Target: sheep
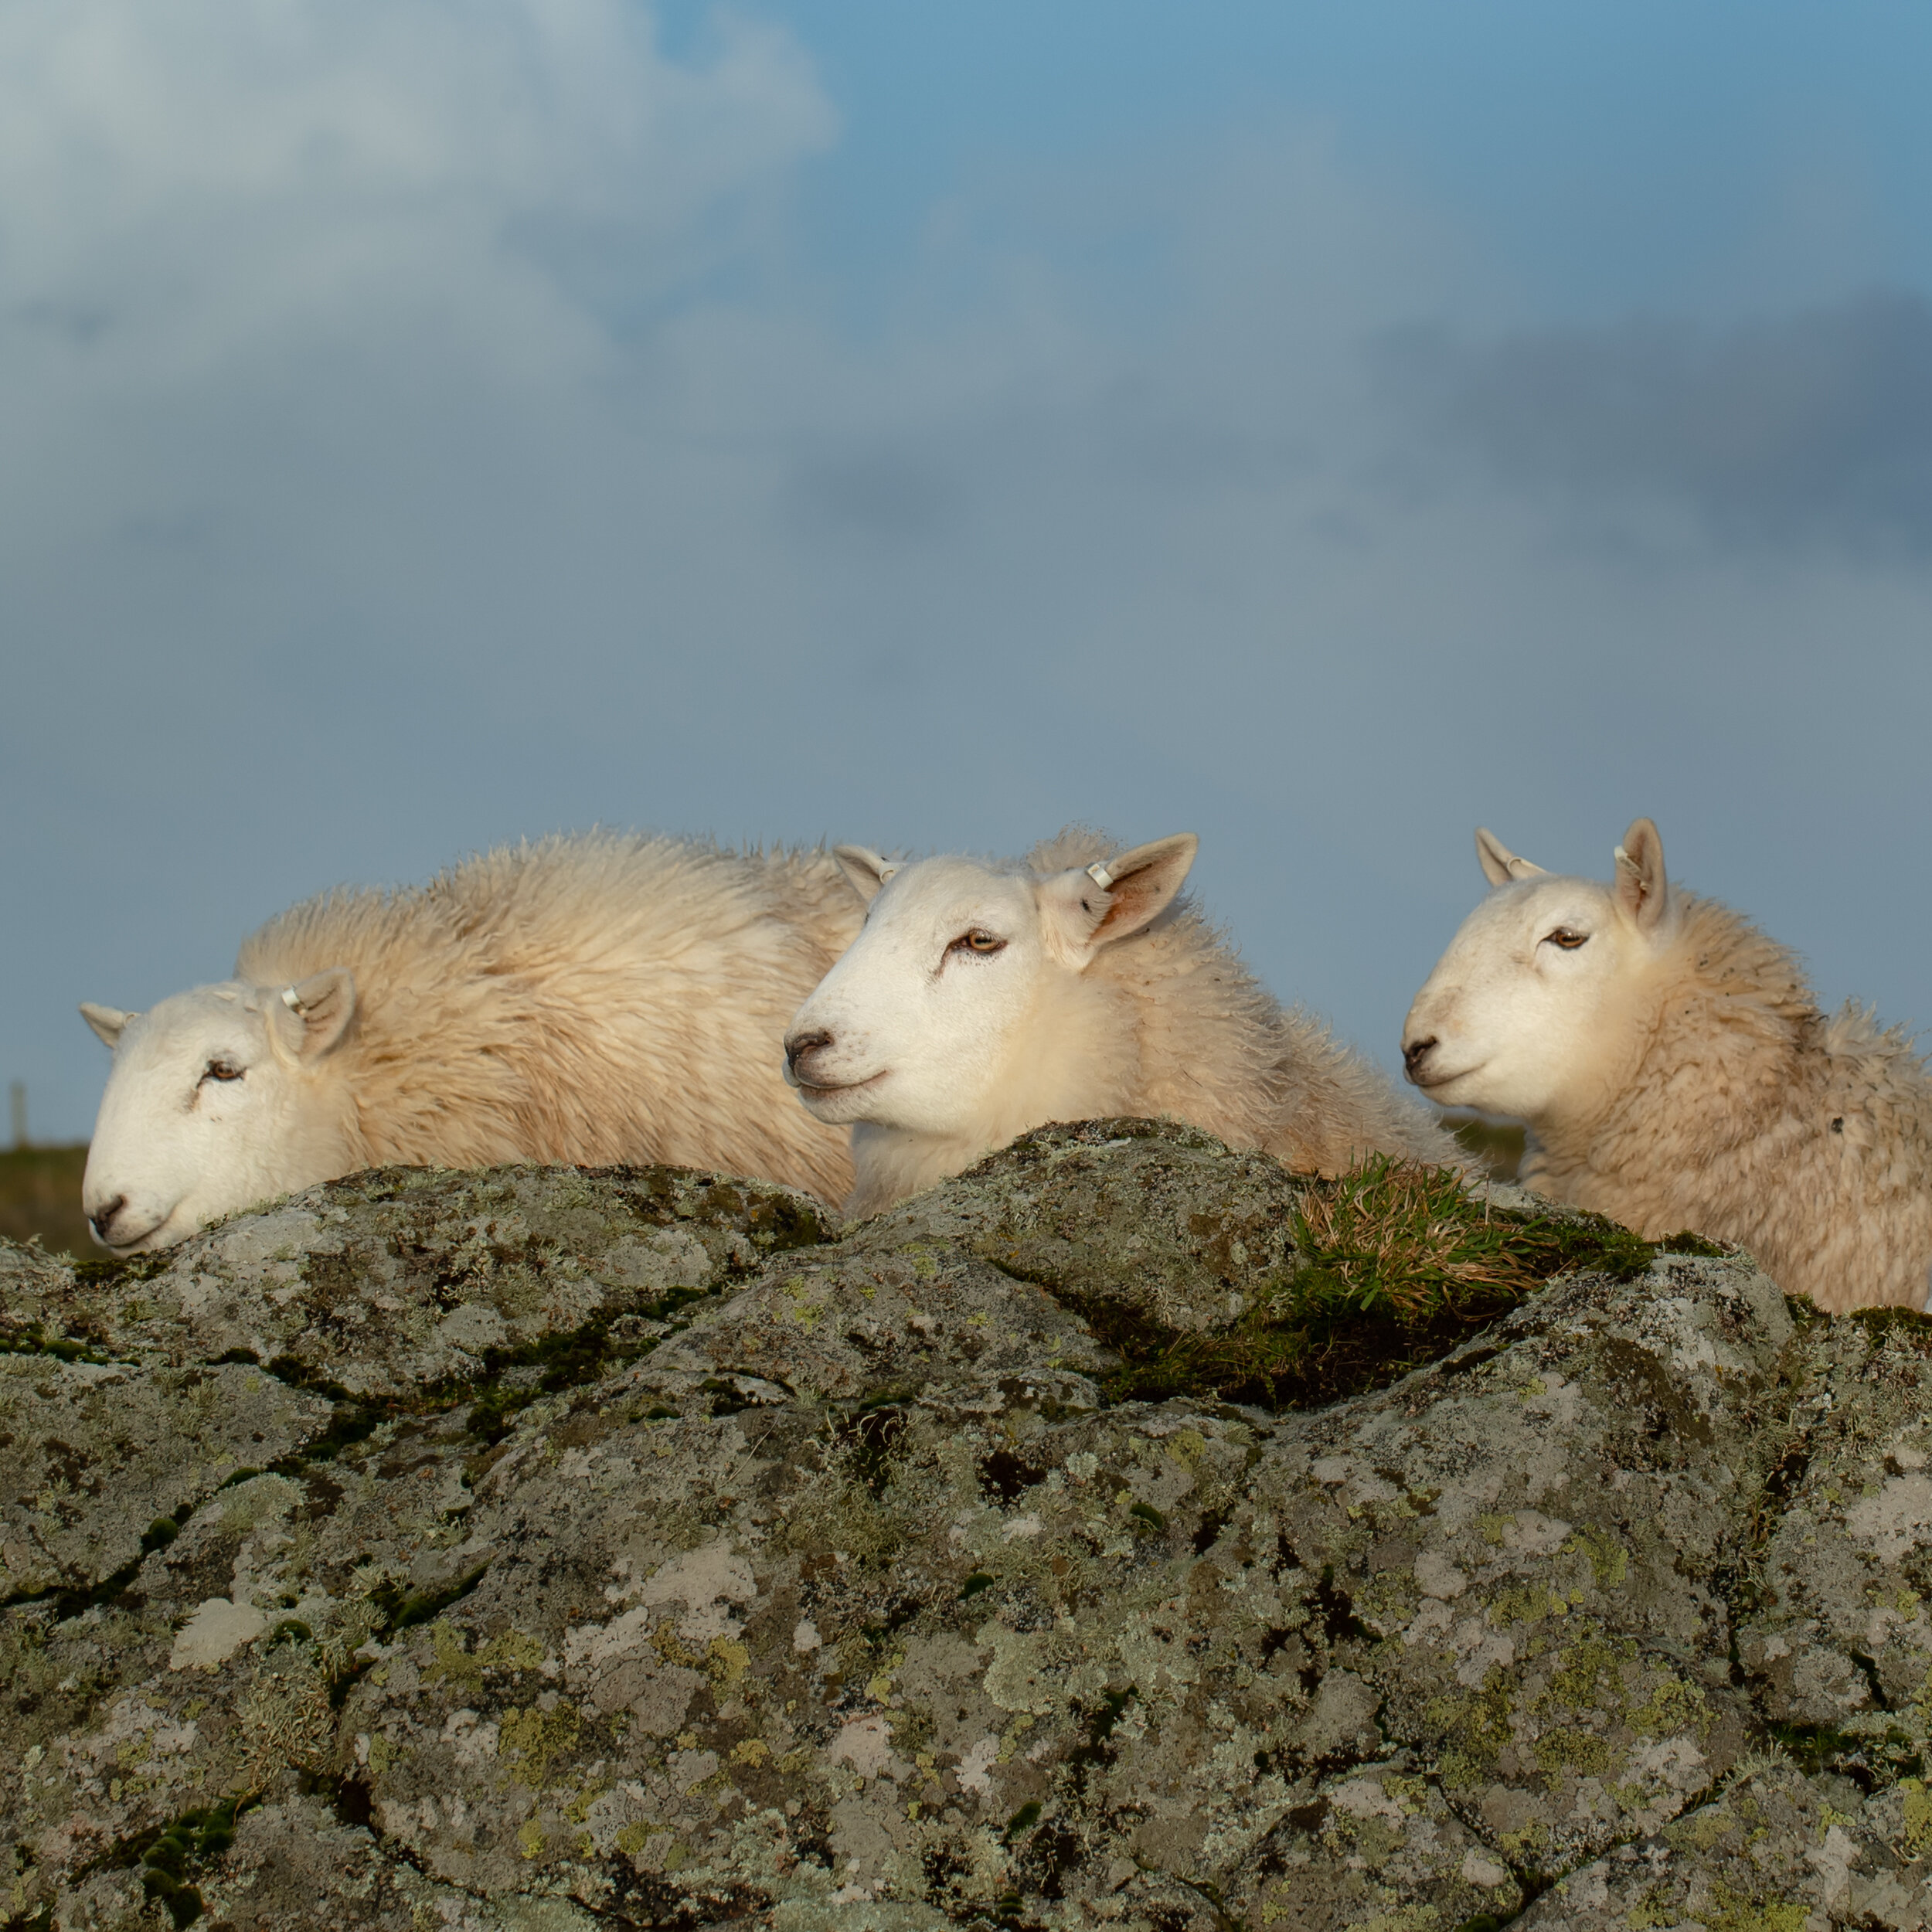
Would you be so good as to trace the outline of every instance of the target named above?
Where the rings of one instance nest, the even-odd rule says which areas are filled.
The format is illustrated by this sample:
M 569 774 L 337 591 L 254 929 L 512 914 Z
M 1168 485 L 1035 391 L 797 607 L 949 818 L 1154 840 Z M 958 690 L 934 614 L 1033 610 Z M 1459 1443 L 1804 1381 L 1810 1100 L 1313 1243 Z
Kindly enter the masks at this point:
M 386 1163 L 480 1167 L 512 1162 L 685 1165 L 777 1180 L 835 1200 L 850 1187 L 852 1168 L 843 1136 L 801 1114 L 781 1078 L 781 1045 L 787 1015 L 855 935 L 861 919 L 835 861 L 822 850 L 742 854 L 673 838 L 596 833 L 505 847 L 468 859 L 420 889 L 326 893 L 278 915 L 243 943 L 233 980 L 175 995 L 138 1015 L 88 1003 L 82 1015 L 114 1055 L 83 1179 L 83 1207 L 100 1242 L 119 1254 L 169 1247 L 214 1219 L 325 1179 Z
M 786 1039 L 786 1075 L 818 1121 L 852 1125 L 855 1181 L 845 1209 L 866 1216 L 961 1171 L 1032 1126 L 1104 1116 L 1172 1116 L 1202 1128 L 1235 1147 L 1263 1149 L 1293 1169 L 1337 1174 L 1373 1151 L 1457 1166 L 1461 1155 L 1450 1137 L 1373 1067 L 1337 1044 L 1317 1020 L 1281 1007 L 1179 893 L 1199 842 L 1185 834 L 1120 853 L 1097 834 L 1070 827 L 1015 868 L 949 856 L 894 865 L 865 847 L 840 846 L 834 855 L 868 909 L 863 931 L 799 1010 Z
M 1617 849 L 1613 884 L 1546 874 L 1479 829 L 1477 852 L 1493 889 L 1465 921 L 1411 1006 L 1402 1043 L 1408 1078 L 1437 1102 L 1523 1120 L 1530 1133 L 1526 1185 L 1623 1222 L 1651 1239 L 1688 1229 L 1747 1248 L 1781 1287 L 1834 1313 L 1863 1306 L 1924 1306 L 1932 1257 L 1932 1080 L 1903 1032 L 1882 1029 L 1862 1009 L 1822 1014 L 1794 955 L 1729 909 L 1671 885 L 1656 825 L 1639 818 Z

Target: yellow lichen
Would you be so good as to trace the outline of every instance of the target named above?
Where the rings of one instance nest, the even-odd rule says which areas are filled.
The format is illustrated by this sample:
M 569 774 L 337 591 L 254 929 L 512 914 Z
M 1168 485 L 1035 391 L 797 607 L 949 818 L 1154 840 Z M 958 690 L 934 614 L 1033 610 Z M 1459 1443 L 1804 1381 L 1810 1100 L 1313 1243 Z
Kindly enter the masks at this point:
M 1908 1777 L 1900 1781 L 1900 1787 L 1903 1800 L 1904 1846 L 1909 1855 L 1917 1858 L 1932 1842 L 1932 1792 L 1920 1779 Z
M 689 1668 L 702 1667 L 707 1661 L 706 1655 L 686 1649 L 679 1639 L 675 1621 L 668 1620 L 660 1622 L 651 1632 L 651 1643 L 665 1662 Z
M 1622 1667 L 1634 1658 L 1629 1645 L 1614 1645 L 1601 1636 L 1588 1636 L 1564 1650 L 1560 1666 L 1550 1675 L 1549 1692 L 1539 1702 L 1539 1711 L 1553 1707 L 1601 1712 L 1613 1716 L 1621 1714 L 1625 1699 Z
M 1811 1913 L 1808 1905 L 1779 1900 L 1755 1905 L 1747 1896 L 1734 1892 L 1720 1881 L 1713 1887 L 1716 1910 L 1714 1913 L 1706 1908 L 1705 1917 L 1711 1932 L 1803 1932 Z
M 792 1318 L 800 1327 L 809 1332 L 815 1326 L 823 1311 L 824 1304 L 811 1299 L 808 1284 L 804 1277 L 794 1276 L 786 1280 L 780 1287 L 792 1303 Z
M 1578 1727 L 1561 1727 L 1546 1733 L 1536 1746 L 1538 1762 L 1553 1787 L 1566 1770 L 1601 1779 L 1613 1769 L 1619 1755 L 1607 1739 L 1597 1733 Z
M 1739 1827 L 1739 1820 L 1733 1813 L 1721 1808 L 1713 1808 L 1665 1825 L 1664 1836 L 1679 1848 L 1689 1848 L 1700 1853 L 1707 1852 L 1719 1839 Z
M 1429 1932 L 1444 1923 L 1443 1914 L 1435 1906 L 1414 1903 L 1354 1923 L 1349 1932 Z
M 1491 1602 L 1486 1615 L 1492 1628 L 1506 1628 L 1513 1624 L 1538 1622 L 1551 1614 L 1563 1614 L 1567 1607 L 1563 1599 L 1553 1594 L 1545 1585 L 1531 1583 L 1502 1593 Z
M 565 1809 L 563 1815 L 571 1822 L 580 1824 L 586 1821 L 590 1808 L 607 1787 L 600 1784 L 593 1784 L 587 1785 Z
M 746 1675 L 750 1662 L 750 1651 L 747 1645 L 722 1636 L 712 1638 L 709 1647 L 709 1668 L 714 1682 L 721 1686 L 735 1684 Z
M 525 1710 L 512 1709 L 505 1713 L 501 1723 L 498 1752 L 513 1779 L 534 1789 L 543 1787 L 551 1761 L 574 1745 L 582 1722 L 577 1708 L 566 1702 L 561 1702 L 547 1713 L 534 1706 Z
M 464 1633 L 440 1618 L 430 1625 L 428 1632 L 435 1651 L 434 1660 L 424 1669 L 423 1681 L 427 1683 L 444 1680 L 471 1687 L 480 1686 L 485 1671 L 494 1668 L 527 1672 L 540 1666 L 546 1654 L 542 1642 L 516 1629 L 506 1630 L 472 1653 L 466 1648 Z
M 1647 1702 L 1632 1706 L 1629 1720 L 1633 1728 L 1641 1733 L 1661 1737 L 1688 1731 L 1695 1734 L 1700 1742 L 1710 1728 L 1706 1699 L 1698 1689 L 1679 1680 L 1666 1680 L 1658 1684 Z
M 1607 1532 L 1587 1526 L 1577 1531 L 1563 1546 L 1566 1553 L 1581 1553 L 1589 1559 L 1598 1589 L 1606 1590 L 1621 1585 L 1626 1580 L 1628 1570 L 1628 1554 L 1623 1543 Z

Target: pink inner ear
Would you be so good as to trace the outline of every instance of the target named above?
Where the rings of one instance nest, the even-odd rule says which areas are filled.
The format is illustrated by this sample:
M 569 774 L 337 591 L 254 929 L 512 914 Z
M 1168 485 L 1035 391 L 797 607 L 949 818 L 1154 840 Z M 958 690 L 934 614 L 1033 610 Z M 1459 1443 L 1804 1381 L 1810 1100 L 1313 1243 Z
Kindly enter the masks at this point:
M 1094 943 L 1100 943 L 1112 934 L 1134 924 L 1135 917 L 1146 903 L 1148 896 L 1144 889 L 1138 894 L 1133 891 L 1131 880 L 1115 886 L 1106 910 L 1095 927 L 1092 937 Z
M 1155 916 L 1172 895 L 1158 869 L 1151 867 L 1114 883 L 1107 910 L 1094 932 L 1091 944 L 1100 944 L 1112 938 L 1127 935 Z

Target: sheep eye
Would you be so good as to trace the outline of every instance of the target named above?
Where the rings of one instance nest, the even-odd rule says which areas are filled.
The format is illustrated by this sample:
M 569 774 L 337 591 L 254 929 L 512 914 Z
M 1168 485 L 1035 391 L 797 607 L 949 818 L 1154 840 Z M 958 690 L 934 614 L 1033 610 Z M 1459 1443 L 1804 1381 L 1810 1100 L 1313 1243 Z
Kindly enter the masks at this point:
M 1570 929 L 1559 927 L 1546 936 L 1546 941 L 1566 951 L 1574 951 L 1586 943 L 1589 935 L 1576 932 Z
M 1004 940 L 984 929 L 975 928 L 968 930 L 954 940 L 947 950 L 950 954 L 969 952 L 982 956 L 990 956 L 1003 949 L 1006 944 Z
M 221 1082 L 231 1082 L 243 1078 L 245 1070 L 225 1060 L 217 1058 L 209 1060 L 201 1078 L 202 1083 L 211 1079 Z

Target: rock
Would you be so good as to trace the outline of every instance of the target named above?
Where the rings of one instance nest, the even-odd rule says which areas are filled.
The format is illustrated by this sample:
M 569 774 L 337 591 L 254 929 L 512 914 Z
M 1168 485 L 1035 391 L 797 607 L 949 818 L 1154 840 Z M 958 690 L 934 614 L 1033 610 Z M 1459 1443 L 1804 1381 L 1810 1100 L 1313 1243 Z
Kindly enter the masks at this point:
M 1720 1927 L 1780 1932 L 1927 1922 L 1932 1709 L 1932 1325 L 1896 1313 L 1828 1319 L 1783 1298 L 1745 1257 L 1622 1249 L 1617 1268 L 1567 1273 L 1415 1374 L 1319 1410 L 1269 1412 L 1199 1395 L 1110 1402 L 1124 1332 L 1221 1333 L 1312 1263 L 1298 1231 L 1310 1185 L 1186 1130 L 1118 1122 L 1045 1130 L 958 1179 L 854 1230 L 782 1190 L 674 1173 L 359 1176 L 211 1231 L 158 1267 L 81 1277 L 38 1257 L 0 1263 L 36 1441 L 69 1444 L 73 1491 L 131 1498 L 63 1529 L 63 1588 L 12 1604 L 1 1778 L 19 1923 L 379 1927 Z M 245 1411 L 280 1401 L 279 1447 L 223 1488 Z M 142 1394 L 145 1435 L 102 1406 L 103 1375 Z M 176 1512 L 179 1533 L 141 1552 L 140 1496 Z M 172 1430 L 206 1485 L 166 1486 Z M 236 1376 L 232 1403 L 189 1399 Z
M 323 1434 L 332 1416 L 331 1404 L 241 1365 L 154 1369 L 108 1360 L 15 1352 L 0 1359 L 0 1599 L 83 1594 L 134 1564 L 145 1549 L 172 1539 L 180 1521 L 243 1469 L 281 1460 Z
M 53 1328 L 117 1356 L 177 1365 L 240 1358 L 272 1364 L 287 1379 L 331 1383 L 353 1396 L 406 1399 L 472 1379 L 488 1364 L 541 1355 L 546 1342 L 624 1318 L 642 1336 L 664 1332 L 662 1318 L 685 1302 L 751 1277 L 767 1254 L 823 1240 L 837 1217 L 811 1198 L 788 1189 L 675 1170 L 553 1170 L 515 1167 L 474 1175 L 413 1168 L 385 1168 L 313 1188 L 264 1213 L 236 1217 L 156 1256 L 68 1269 L 17 1247 L 14 1270 L 0 1275 L 7 1301 L 0 1334 Z

